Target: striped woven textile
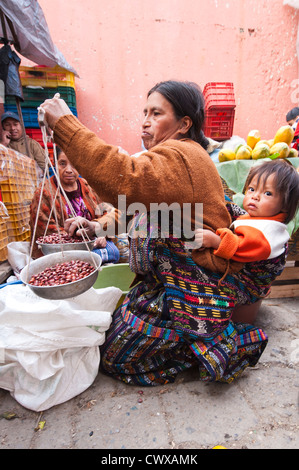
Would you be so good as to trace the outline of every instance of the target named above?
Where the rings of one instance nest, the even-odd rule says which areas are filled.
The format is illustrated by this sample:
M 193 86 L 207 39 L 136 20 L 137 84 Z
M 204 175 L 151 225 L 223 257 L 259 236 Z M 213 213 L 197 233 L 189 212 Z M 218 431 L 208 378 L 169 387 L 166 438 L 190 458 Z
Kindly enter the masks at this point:
M 142 276 L 142 280 L 131 289 L 123 303 L 114 313 L 112 323 L 107 333 L 105 344 L 101 348 L 101 367 L 104 372 L 127 383 L 141 385 L 157 385 L 174 381 L 178 373 L 191 367 L 198 366 L 199 380 L 208 381 L 219 381 L 229 383 L 237 377 L 249 366 L 254 366 L 258 361 L 267 343 L 267 337 L 263 330 L 250 325 L 232 323 L 231 318 L 233 309 L 237 304 L 254 302 L 267 292 L 273 280 L 283 268 L 285 260 L 283 256 L 270 262 L 249 263 L 237 274 L 226 276 L 219 287 L 220 274 L 213 273 L 198 266 L 192 259 L 191 253 L 186 250 L 182 241 L 171 237 L 165 238 L 132 238 L 130 253 L 130 265 L 132 270 Z

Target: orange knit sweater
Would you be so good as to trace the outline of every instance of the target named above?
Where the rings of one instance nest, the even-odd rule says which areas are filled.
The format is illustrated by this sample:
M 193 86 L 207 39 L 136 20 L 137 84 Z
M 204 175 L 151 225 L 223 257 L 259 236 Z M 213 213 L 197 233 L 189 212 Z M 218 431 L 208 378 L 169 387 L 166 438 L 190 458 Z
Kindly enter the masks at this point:
M 285 224 L 284 225 L 285 216 L 284 212 L 268 218 L 262 217 L 250 217 L 248 214 L 241 216 L 232 224 L 231 229 L 218 229 L 217 232 L 221 239 L 218 249 L 213 251 L 216 255 L 226 259 L 232 259 L 244 263 L 271 259 L 281 255 L 285 251 L 285 247 L 290 237 Z

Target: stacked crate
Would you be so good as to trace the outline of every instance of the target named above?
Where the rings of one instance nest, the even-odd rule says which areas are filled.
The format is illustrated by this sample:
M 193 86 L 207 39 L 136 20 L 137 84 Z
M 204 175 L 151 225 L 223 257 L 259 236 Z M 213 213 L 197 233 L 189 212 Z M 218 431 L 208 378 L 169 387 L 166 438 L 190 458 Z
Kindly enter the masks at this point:
M 2 201 L 1 203 L 0 201 L 0 262 L 6 261 L 7 257 L 8 234 L 7 227 L 7 221 L 9 217 L 5 206 Z
M 30 241 L 31 235 L 29 222 L 30 218 L 30 205 L 34 192 L 39 184 L 36 171 L 36 164 L 34 160 L 11 149 L 0 145 L 0 159 L 1 163 L 0 170 L 0 188 L 2 200 L 6 210 L 1 218 L 4 222 L 6 227 L 6 234 L 0 222 L 0 227 L 1 249 L 4 250 L 9 242 L 16 241 Z M 8 252 L 3 251 L 1 255 L 0 261 L 5 261 Z
M 223 82 L 211 82 L 205 85 L 203 93 L 205 101 L 205 121 L 204 132 L 206 136 L 218 141 L 222 141 L 230 139 L 233 134 L 233 130 L 236 104 L 235 101 L 233 83 Z
M 42 66 L 30 67 L 21 66 L 19 69 L 23 92 L 24 102 L 21 103 L 22 114 L 27 135 L 35 140 L 44 148 L 44 144 L 41 131 L 37 120 L 38 112 L 37 108 L 47 99 L 53 98 L 56 93 L 59 93 L 61 98 L 65 100 L 74 115 L 77 116 L 77 110 L 75 88 L 75 79 L 74 74 L 58 66 L 51 68 Z M 15 101 L 14 97 L 6 97 L 4 107 L 5 111 L 17 112 Z M 53 158 L 53 145 L 48 144 L 49 156 Z

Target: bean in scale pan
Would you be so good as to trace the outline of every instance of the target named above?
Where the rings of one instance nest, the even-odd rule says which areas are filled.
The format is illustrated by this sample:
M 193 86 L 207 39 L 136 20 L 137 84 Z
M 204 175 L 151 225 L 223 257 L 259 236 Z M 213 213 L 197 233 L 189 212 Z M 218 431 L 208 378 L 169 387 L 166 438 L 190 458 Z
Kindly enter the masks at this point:
M 80 260 L 71 260 L 71 261 L 62 263 L 58 263 L 55 265 L 50 267 L 31 277 L 29 284 L 40 287 L 45 286 L 54 286 L 66 284 L 82 279 L 86 277 L 93 272 L 95 268 L 90 263 Z
M 72 243 L 76 243 L 81 242 L 82 244 L 83 238 L 81 237 L 77 237 L 79 236 L 72 237 L 66 234 L 61 233 L 60 235 L 57 233 L 53 233 L 55 234 L 51 234 L 44 236 L 42 236 L 37 239 L 37 243 L 48 244 L 57 244 Z

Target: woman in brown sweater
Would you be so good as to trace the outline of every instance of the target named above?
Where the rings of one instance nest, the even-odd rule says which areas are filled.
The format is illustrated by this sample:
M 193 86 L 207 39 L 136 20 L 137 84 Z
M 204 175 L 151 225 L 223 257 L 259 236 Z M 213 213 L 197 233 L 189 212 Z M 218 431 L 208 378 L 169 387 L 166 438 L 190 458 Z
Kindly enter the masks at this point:
M 127 207 L 135 203 L 143 204 L 144 212 L 134 216 L 131 234 L 130 267 L 137 275 L 138 283 L 133 287 L 120 307 L 115 311 L 112 323 L 101 351 L 103 371 L 127 383 L 143 385 L 156 385 L 174 381 L 177 373 L 195 365 L 199 366 L 199 379 L 230 382 L 248 366 L 256 364 L 267 342 L 264 331 L 253 326 L 234 323 L 231 318 L 235 305 L 255 302 L 266 293 L 275 275 L 259 265 L 248 267 L 238 264 L 219 264 L 211 250 L 189 250 L 184 236 L 175 234 L 170 222 L 170 235 L 161 234 L 163 218 L 152 223 L 151 212 L 154 204 L 177 205 L 184 215 L 189 208 L 192 231 L 196 225 L 196 203 L 203 203 L 203 227 L 215 231 L 219 227 L 229 227 L 231 220 L 226 204 L 221 181 L 214 164 L 205 150 L 207 142 L 202 132 L 204 117 L 204 101 L 200 89 L 193 83 L 168 81 L 158 84 L 149 91 L 142 128 L 142 138 L 146 151 L 136 158 L 119 152 L 118 147 L 106 143 L 80 123 L 61 99 L 48 100 L 43 104 L 48 124 L 54 131 L 55 142 L 63 149 L 72 163 L 96 191 L 100 189 L 104 200 L 117 207 L 119 194 L 125 196 Z M 65 225 L 71 235 L 76 226 L 76 222 L 72 220 Z M 284 260 L 276 260 L 276 276 Z M 147 228 L 146 234 L 138 237 L 140 226 Z M 244 277 L 238 275 L 245 269 L 248 282 L 244 285 Z

